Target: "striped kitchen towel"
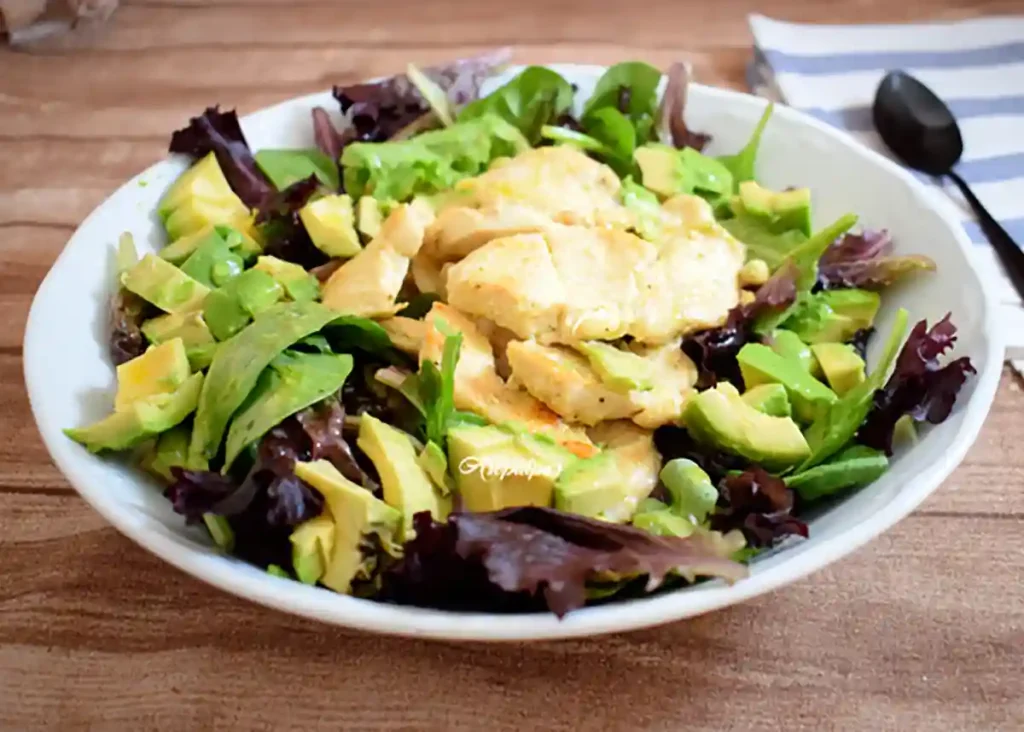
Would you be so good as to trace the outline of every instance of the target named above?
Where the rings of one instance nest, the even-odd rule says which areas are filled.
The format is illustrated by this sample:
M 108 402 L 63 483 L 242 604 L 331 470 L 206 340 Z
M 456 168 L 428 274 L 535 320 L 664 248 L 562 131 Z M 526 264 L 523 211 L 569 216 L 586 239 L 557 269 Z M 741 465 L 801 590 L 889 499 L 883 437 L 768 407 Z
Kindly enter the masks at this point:
M 956 170 L 971 184 L 973 190 L 1019 245 L 1024 246 L 1024 17 L 997 17 L 945 23 L 849 26 L 793 24 L 754 15 L 749 19 L 755 42 L 754 59 L 749 68 L 748 81 L 754 92 L 775 98 L 846 131 L 870 147 L 886 152 L 873 128 L 871 106 L 877 84 L 888 70 L 904 69 L 923 81 L 948 103 L 961 124 L 965 146 L 964 158 Z M 933 182 L 940 195 L 948 195 L 961 206 L 964 228 L 977 246 L 987 281 L 997 283 L 1001 326 L 1011 360 L 1024 358 L 1024 306 L 1005 275 L 966 203 L 951 184 L 943 188 Z M 1024 359 L 1013 364 L 1024 374 Z

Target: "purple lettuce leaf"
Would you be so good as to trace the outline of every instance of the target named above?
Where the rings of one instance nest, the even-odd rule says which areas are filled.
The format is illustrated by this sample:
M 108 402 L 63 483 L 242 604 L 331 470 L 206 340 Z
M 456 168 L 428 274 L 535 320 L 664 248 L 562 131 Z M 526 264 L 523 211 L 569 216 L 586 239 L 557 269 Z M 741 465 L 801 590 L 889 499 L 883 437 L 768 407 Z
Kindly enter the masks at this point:
M 148 343 L 141 330 L 142 323 L 147 319 L 157 314 L 156 309 L 140 297 L 120 287 L 110 300 L 109 321 L 110 332 L 108 343 L 108 351 L 115 366 L 142 355 L 147 349 Z
M 723 532 L 735 529 L 741 530 L 750 546 L 757 548 L 773 546 L 788 536 L 808 537 L 807 525 L 791 515 L 794 504 L 794 494 L 781 478 L 772 475 L 755 465 L 740 474 L 727 476 L 719 485 L 719 504 L 711 518 L 711 528 Z
M 691 147 L 701 152 L 711 139 L 710 135 L 689 130 L 684 117 L 689 80 L 689 73 L 684 63 L 676 62 L 671 65 L 665 90 L 658 113 L 658 132 L 661 140 L 678 148 Z
M 540 597 L 547 608 L 561 617 L 586 603 L 586 581 L 606 572 L 619 576 L 647 575 L 649 588 L 655 588 L 670 573 L 677 571 L 736 580 L 746 575 L 745 567 L 719 555 L 713 543 L 699 536 L 682 539 L 656 536 L 637 529 L 541 507 L 525 507 L 490 513 L 454 513 L 445 523 L 435 524 L 425 512 L 415 518 L 416 538 L 406 544 L 404 558 L 383 575 L 382 599 L 421 606 L 484 611 L 520 611 L 535 608 Z
M 820 258 L 818 269 L 818 285 L 824 289 L 849 288 L 878 289 L 889 285 L 904 277 L 917 271 L 935 271 L 935 262 L 924 255 L 891 256 L 892 240 L 888 230 L 866 230 L 859 234 L 846 234 L 835 241 Z
M 185 154 L 198 159 L 212 151 L 232 189 L 247 206 L 258 209 L 274 192 L 274 188 L 259 169 L 242 131 L 235 110 L 221 112 L 217 106 L 206 109 L 202 115 L 190 119 L 188 126 L 173 133 L 169 148 L 169 152 Z
M 787 261 L 756 291 L 754 300 L 749 303 L 738 305 L 729 311 L 725 323 L 719 327 L 696 332 L 685 337 L 682 343 L 682 349 L 698 368 L 697 389 L 710 388 L 720 381 L 728 381 L 740 388 L 743 384 L 736 356 L 743 346 L 751 342 L 759 342 L 760 338 L 754 331 L 754 322 L 760 315 L 787 307 L 796 299 L 796 281 L 799 273 L 793 262 Z
M 295 416 L 309 440 L 311 460 L 325 459 L 332 463 L 346 478 L 378 495 L 382 494 L 380 481 L 375 468 L 362 452 L 353 448 L 344 436 L 345 422 L 345 409 L 338 401 L 330 400 L 304 410 Z
M 938 358 L 952 348 L 956 340 L 956 329 L 948 314 L 929 330 L 925 319 L 914 326 L 897 359 L 894 370 L 885 386 L 876 392 L 872 409 L 858 433 L 858 440 L 862 443 L 891 455 L 895 424 L 905 413 L 917 422 L 941 423 L 950 415 L 959 392 L 968 376 L 977 372 L 968 357 L 960 357 L 941 366 Z
M 343 189 L 343 177 L 341 169 L 340 156 L 345 145 L 355 139 L 355 129 L 350 127 L 343 134 L 339 132 L 332 122 L 327 111 L 321 107 L 315 107 L 312 111 L 312 117 L 315 143 L 318 149 L 333 161 L 338 170 L 339 189 Z
M 265 199 L 259 208 L 257 218 L 265 244 L 264 249 L 265 254 L 298 264 L 307 269 L 311 269 L 325 264 L 330 258 L 314 245 L 299 216 L 299 211 L 320 187 L 320 181 L 313 175 L 308 178 L 294 183 L 282 191 L 273 193 Z
M 352 124 L 352 140 L 375 142 L 385 141 L 431 111 L 427 102 L 405 74 L 398 74 L 380 81 L 334 87 L 333 94 Z M 458 61 L 445 66 L 422 69 L 423 73 L 444 91 L 453 105 L 460 106 L 477 99 L 482 82 L 509 58 L 510 54 L 506 48 L 490 54 Z

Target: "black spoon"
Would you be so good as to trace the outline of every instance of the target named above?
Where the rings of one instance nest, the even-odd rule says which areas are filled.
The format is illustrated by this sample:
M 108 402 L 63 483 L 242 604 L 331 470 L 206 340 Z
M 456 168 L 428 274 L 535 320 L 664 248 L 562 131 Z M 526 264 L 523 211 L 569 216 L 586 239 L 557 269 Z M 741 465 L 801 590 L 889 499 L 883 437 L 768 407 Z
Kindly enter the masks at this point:
M 963 154 L 963 140 L 956 120 L 947 106 L 927 87 L 916 79 L 902 71 L 892 71 L 887 74 L 878 87 L 873 106 L 873 115 L 876 128 L 886 145 L 908 166 L 934 176 L 946 176 L 956 184 L 977 215 L 982 229 L 993 246 L 1018 293 L 1024 298 L 1024 253 L 996 220 L 991 216 L 966 183 L 953 169 Z

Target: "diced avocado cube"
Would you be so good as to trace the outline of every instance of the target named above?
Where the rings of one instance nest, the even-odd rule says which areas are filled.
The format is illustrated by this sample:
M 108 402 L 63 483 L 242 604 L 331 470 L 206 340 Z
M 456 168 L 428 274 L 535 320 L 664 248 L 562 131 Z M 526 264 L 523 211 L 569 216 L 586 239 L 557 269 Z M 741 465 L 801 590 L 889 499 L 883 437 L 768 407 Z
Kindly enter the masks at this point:
M 516 506 L 551 506 L 555 482 L 567 466 L 578 459 L 562 447 L 524 432 L 502 426 L 464 424 L 451 427 L 448 432 L 448 462 L 465 509 L 472 511 L 489 511 Z
M 635 151 L 634 158 L 641 171 L 641 181 L 643 185 L 663 198 L 667 198 L 681 192 L 683 186 L 678 169 L 678 159 L 674 150 L 666 145 L 644 145 Z
M 303 522 L 296 526 L 289 537 L 292 548 L 292 561 L 296 576 L 301 583 L 313 585 L 323 576 L 334 550 L 336 531 L 335 524 L 329 512 Z
M 221 286 L 240 274 L 244 268 L 243 258 L 231 250 L 225 241 L 215 229 L 211 229 L 205 239 L 197 245 L 196 250 L 179 266 L 183 272 L 211 289 Z
M 207 287 L 184 273 L 172 264 L 152 254 L 147 254 L 130 270 L 122 275 L 122 286 L 168 313 L 185 313 L 199 309 L 209 292 Z
M 737 355 L 737 359 L 745 385 L 749 389 L 765 383 L 780 383 L 786 388 L 793 411 L 797 418 L 806 422 L 812 421 L 838 399 L 837 394 L 810 375 L 797 361 L 784 358 L 765 345 L 751 343 L 744 346 Z
M 402 513 L 405 535 L 412 531 L 412 520 L 416 513 L 428 510 L 437 522 L 445 520 L 451 509 L 451 500 L 441 495 L 417 460 L 416 452 L 408 435 L 368 414 L 363 414 L 360 421 L 357 445 L 369 457 L 380 476 L 385 502 Z
M 829 384 L 835 393 L 841 396 L 859 384 L 865 382 L 865 363 L 850 345 L 839 343 L 822 343 L 811 346 L 813 352 L 824 373 Z
M 688 431 L 699 442 L 746 458 L 762 465 L 768 470 L 781 469 L 797 464 L 810 455 L 810 449 L 798 425 L 791 419 L 763 414 L 744 402 L 734 387 L 723 382 L 690 398 L 684 410 L 683 420 Z
M 235 294 L 242 308 L 252 316 L 259 314 L 273 305 L 284 297 L 284 288 L 270 275 L 263 271 L 255 269 L 250 269 L 231 282 L 230 288 Z
M 191 371 L 187 357 L 185 346 L 181 338 L 174 338 L 160 345 L 151 347 L 143 354 L 116 367 L 118 387 L 115 398 L 115 411 L 122 411 L 128 408 L 134 401 L 158 394 L 167 394 L 175 391 L 189 378 Z
M 339 175 L 337 163 L 315 147 L 305 149 L 262 149 L 256 152 L 254 157 L 258 166 L 276 188 L 282 191 L 293 184 L 306 179 L 315 174 L 320 182 L 334 190 L 339 187 Z
M 441 447 L 433 441 L 429 441 L 417 457 L 417 461 L 430 478 L 436 488 L 445 496 L 452 492 L 454 486 L 452 478 L 448 473 L 447 456 Z
M 86 427 L 66 429 L 65 434 L 92 452 L 107 450 L 123 450 L 134 446 L 179 424 L 196 409 L 203 381 L 203 374 L 195 373 L 174 392 L 169 394 L 158 394 L 133 401 L 125 410 L 117 411 L 100 421 Z
M 711 200 L 716 200 L 731 193 L 734 185 L 732 172 L 719 161 L 689 147 L 679 150 L 663 144 L 650 143 L 635 149 L 634 158 L 641 172 L 643 185 L 665 199 L 680 194 L 691 194 L 695 193 Z
M 631 352 L 619 349 L 610 344 L 597 341 L 579 343 L 576 348 L 588 359 L 589 363 L 604 384 L 609 387 L 620 391 L 649 390 L 654 388 L 655 374 L 655 363 Z
M 270 275 L 283 286 L 289 298 L 295 301 L 306 300 L 313 301 L 320 298 L 320 284 L 316 277 L 311 274 L 299 265 L 270 256 L 259 256 L 254 269 L 264 271 Z
M 312 463 L 297 462 L 294 469 L 296 476 L 310 484 L 322 494 L 335 529 L 333 545 L 320 580 L 321 584 L 340 593 L 349 593 L 353 579 L 367 574 L 367 562 L 361 550 L 365 535 L 376 535 L 386 550 L 397 553 L 394 547 L 402 529 L 402 513 L 374 496 L 370 491 L 349 481 L 330 463 L 323 459 Z
M 219 341 L 225 341 L 243 329 L 251 320 L 251 314 L 244 309 L 233 291 L 226 288 L 220 288 L 213 291 L 206 297 L 203 308 L 203 317 L 214 337 Z
M 357 208 L 357 227 L 359 232 L 368 240 L 372 240 L 379 233 L 384 217 L 384 213 L 382 209 L 381 202 L 371 196 L 364 196 L 358 199 Z
M 167 314 L 145 321 L 141 327 L 142 332 L 150 343 L 158 345 L 174 338 L 179 338 L 184 342 L 186 349 L 214 343 L 215 340 L 204 320 L 201 313 L 196 312 L 181 314 Z
M 744 402 L 763 413 L 779 417 L 791 417 L 792 411 L 787 391 L 783 385 L 778 383 L 764 383 L 747 390 L 742 396 Z
M 361 245 L 353 223 L 353 209 L 351 197 L 344 194 L 321 197 L 306 204 L 299 212 L 299 216 L 314 245 L 330 257 L 352 257 L 361 251 Z
M 801 339 L 810 344 L 849 341 L 858 331 L 872 326 L 880 305 L 880 296 L 876 292 L 859 289 L 842 289 L 819 292 L 798 307 L 791 317 L 782 325 L 797 334 Z
M 810 347 L 800 339 L 800 337 L 791 331 L 783 329 L 774 330 L 768 340 L 770 348 L 784 358 L 797 362 L 815 378 L 823 377 L 823 374 Z
M 186 201 L 172 212 L 163 223 L 171 241 L 199 232 L 212 225 L 225 224 L 240 229 L 251 229 L 253 219 L 247 211 L 243 216 L 235 210 L 234 204 L 237 200 L 228 202 L 196 198 Z

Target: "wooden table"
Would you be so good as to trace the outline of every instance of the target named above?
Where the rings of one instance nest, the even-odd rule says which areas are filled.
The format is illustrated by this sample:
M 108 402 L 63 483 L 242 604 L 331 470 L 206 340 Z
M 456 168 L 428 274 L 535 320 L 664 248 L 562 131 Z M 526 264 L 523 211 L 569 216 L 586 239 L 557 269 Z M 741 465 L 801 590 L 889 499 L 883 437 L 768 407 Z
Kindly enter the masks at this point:
M 430 63 L 508 43 L 523 61 L 691 60 L 701 81 L 741 88 L 751 43 L 743 17 L 754 10 L 793 20 L 866 22 L 958 17 L 1020 10 L 1019 0 L 859 0 L 834 6 L 817 0 L 601 1 L 488 3 L 448 0 L 354 3 L 274 0 L 150 0 L 127 3 L 97 47 L 72 54 L 20 55 L 0 51 L 0 537 L 0 728 L 148 730 L 328 728 L 509 730 L 548 729 L 1012 730 L 1024 728 L 1024 447 L 1024 398 L 1020 382 L 1006 373 L 986 428 L 962 467 L 918 512 L 853 556 L 775 595 L 688 622 L 604 639 L 528 645 L 458 646 L 360 635 L 271 612 L 212 589 L 163 564 L 116 533 L 82 502 L 52 467 L 32 424 L 22 384 L 21 339 L 31 295 L 75 226 L 121 182 L 162 157 L 170 131 L 205 105 L 219 102 L 245 112 L 332 84 L 400 70 L 409 59 Z

